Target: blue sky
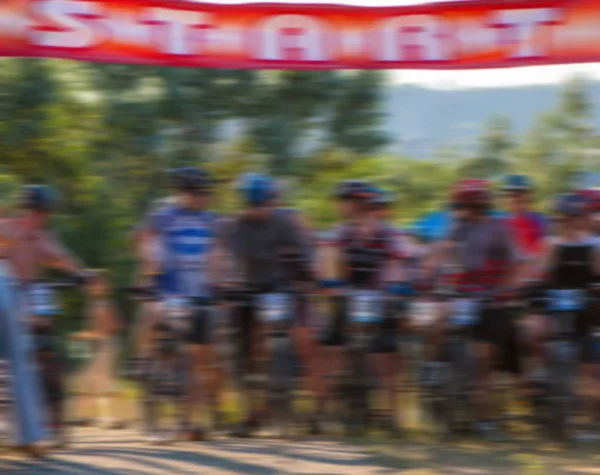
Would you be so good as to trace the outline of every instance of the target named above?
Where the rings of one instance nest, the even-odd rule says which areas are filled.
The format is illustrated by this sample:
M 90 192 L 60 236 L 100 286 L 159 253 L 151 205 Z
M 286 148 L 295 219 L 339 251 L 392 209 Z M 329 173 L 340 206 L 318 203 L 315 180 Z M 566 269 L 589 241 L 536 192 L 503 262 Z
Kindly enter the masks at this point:
M 542 66 L 520 68 L 467 71 L 425 71 L 405 70 L 388 72 L 392 83 L 418 84 L 430 87 L 447 89 L 458 88 L 534 85 L 545 84 L 555 84 L 575 75 L 585 76 L 594 79 L 600 79 L 600 64 L 584 64 L 580 65 Z M 329 4 L 334 3 L 373 6 L 388 6 L 427 3 L 431 0 L 289 0 L 276 0 L 275 3 L 283 3 L 300 4 L 305 3 L 320 4 Z M 218 3 L 233 4 L 240 3 L 269 3 L 269 0 L 203 0 Z

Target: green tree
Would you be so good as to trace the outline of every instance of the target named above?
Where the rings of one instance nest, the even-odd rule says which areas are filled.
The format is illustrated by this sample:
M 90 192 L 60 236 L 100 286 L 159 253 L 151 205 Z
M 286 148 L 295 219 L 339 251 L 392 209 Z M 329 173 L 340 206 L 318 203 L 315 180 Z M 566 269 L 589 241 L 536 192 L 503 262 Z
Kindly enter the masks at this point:
M 479 150 L 476 156 L 465 164 L 463 171 L 466 175 L 478 178 L 485 178 L 489 179 L 494 178 L 501 174 L 505 173 L 508 166 L 509 153 L 513 146 L 513 141 L 510 122 L 507 117 L 497 116 L 490 119 L 480 139 L 479 146 Z

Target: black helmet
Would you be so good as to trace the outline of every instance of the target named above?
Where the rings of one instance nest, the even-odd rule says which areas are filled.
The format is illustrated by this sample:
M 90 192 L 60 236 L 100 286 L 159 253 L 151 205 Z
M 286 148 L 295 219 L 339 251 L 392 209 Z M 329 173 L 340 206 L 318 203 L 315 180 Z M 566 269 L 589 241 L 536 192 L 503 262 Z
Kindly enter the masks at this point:
M 60 195 L 53 187 L 46 185 L 29 185 L 24 187 L 23 191 L 23 195 L 21 203 L 21 207 L 25 209 L 42 212 L 53 212 L 57 210 L 60 199 Z
M 335 197 L 339 199 L 346 199 L 350 198 L 359 199 L 370 199 L 374 194 L 373 187 L 363 180 L 346 180 L 338 185 L 335 191 Z
M 208 192 L 212 187 L 212 181 L 208 173 L 204 170 L 194 167 L 184 167 L 173 170 L 172 175 L 173 185 L 180 191 L 193 192 L 197 193 Z
M 180 190 L 182 186 L 182 180 L 186 172 L 187 167 L 180 167 L 178 168 L 173 168 L 166 170 L 168 176 L 169 182 L 169 186 L 177 190 Z

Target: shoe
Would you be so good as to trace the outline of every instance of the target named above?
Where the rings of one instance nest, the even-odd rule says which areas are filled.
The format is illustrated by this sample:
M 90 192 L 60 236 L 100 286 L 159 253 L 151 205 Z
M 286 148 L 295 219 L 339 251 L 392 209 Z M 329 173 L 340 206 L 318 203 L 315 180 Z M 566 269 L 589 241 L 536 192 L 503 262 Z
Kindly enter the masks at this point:
M 128 425 L 127 422 L 121 421 L 108 421 L 103 423 L 98 426 L 99 427 L 106 430 L 121 430 L 127 428 Z
M 147 442 L 153 445 L 158 445 L 167 443 L 171 441 L 171 438 L 170 438 L 163 433 L 161 432 L 156 432 L 149 434 L 147 437 Z
M 183 439 L 187 441 L 194 442 L 199 442 L 207 440 L 207 433 L 203 428 L 197 427 L 187 431 L 183 433 Z
M 314 416 L 309 418 L 308 423 L 308 431 L 309 435 L 314 436 L 319 436 L 323 434 L 323 428 L 318 416 Z
M 394 417 L 389 416 L 385 418 L 382 422 L 381 427 L 383 431 L 387 432 L 389 436 L 395 439 L 402 438 L 404 434 L 402 427 L 395 421 Z
M 248 438 L 252 437 L 253 433 L 258 429 L 259 425 L 258 420 L 254 418 L 250 418 L 245 421 L 237 428 L 232 431 L 231 437 L 242 438 Z
M 38 459 L 47 458 L 47 450 L 39 445 L 35 444 L 28 445 L 22 445 L 15 447 L 16 450 L 27 456 Z

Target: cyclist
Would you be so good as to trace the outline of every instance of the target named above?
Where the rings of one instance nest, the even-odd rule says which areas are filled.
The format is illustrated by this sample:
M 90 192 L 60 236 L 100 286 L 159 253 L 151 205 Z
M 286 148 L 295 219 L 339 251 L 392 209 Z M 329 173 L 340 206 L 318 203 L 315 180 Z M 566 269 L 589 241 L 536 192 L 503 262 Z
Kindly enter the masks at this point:
M 196 171 L 192 166 L 167 170 L 170 185 L 172 192 L 170 196 L 157 200 L 150 212 L 134 229 L 131 235 L 131 243 L 134 254 L 138 262 L 138 267 L 134 279 L 134 285 L 157 287 L 161 288 L 165 277 L 160 265 L 163 259 L 161 247 L 157 240 L 151 238 L 151 234 L 148 228 L 150 217 L 164 209 L 175 205 L 181 201 L 185 193 L 186 180 L 189 175 Z M 129 363 L 132 375 L 138 378 L 145 374 L 150 358 L 151 347 L 150 343 L 151 337 L 151 329 L 156 322 L 156 312 L 157 306 L 149 302 L 142 302 L 140 306 L 133 326 L 134 356 Z
M 394 291 L 405 295 L 409 294 L 409 284 L 411 277 L 415 276 L 418 256 L 416 250 L 410 243 L 408 233 L 392 224 L 394 199 L 389 191 L 374 187 L 374 194 L 370 200 L 371 213 L 381 225 L 381 231 L 389 241 L 385 245 L 387 249 L 389 262 L 382 263 L 391 275 L 382 275 L 382 280 L 386 282 L 394 282 Z M 374 348 L 375 368 L 380 369 L 380 376 L 388 398 L 388 405 L 393 415 L 390 424 L 390 429 L 397 432 L 400 428 L 393 422 L 398 418 L 395 410 L 398 406 L 397 395 L 397 376 L 404 377 L 404 368 L 401 354 L 398 350 L 398 334 L 406 330 L 405 318 L 398 318 L 399 314 L 404 316 L 408 308 L 407 302 L 396 302 L 386 314 L 381 326 Z M 400 281 L 404 282 L 404 289 L 400 287 Z
M 568 193 L 557 198 L 554 210 L 556 218 L 556 235 L 548 238 L 545 243 L 542 255 L 535 267 L 535 275 L 545 275 L 546 286 L 551 289 L 563 289 L 580 290 L 591 296 L 600 275 L 600 251 L 589 229 L 590 200 L 578 193 Z M 598 362 L 590 335 L 591 328 L 599 326 L 598 315 L 591 304 L 576 313 L 575 335 L 581 346 L 582 398 L 591 406 L 595 398 L 597 404 L 600 387 L 597 377 Z M 549 337 L 547 330 L 544 339 Z M 593 302 L 590 298 L 586 302 Z
M 595 242 L 600 246 L 600 188 L 590 188 L 577 191 L 579 192 L 576 193 L 585 198 L 588 204 L 588 222 L 590 231 L 594 237 Z
M 313 332 L 311 316 L 313 310 L 307 297 L 302 295 L 298 297 L 297 316 L 297 324 L 294 329 L 294 339 L 304 366 L 306 373 L 307 390 L 313 394 L 318 394 L 322 385 L 319 380 L 316 338 Z M 283 180 L 273 180 L 273 198 L 271 202 L 277 212 L 292 220 L 296 226 L 303 234 L 303 241 L 305 245 L 304 252 L 314 260 L 316 256 L 312 251 L 315 245 L 314 232 L 307 218 L 301 210 L 287 206 L 286 185 Z M 318 420 L 313 420 L 312 425 L 312 433 L 319 433 L 319 428 Z
M 525 259 L 532 262 L 539 256 L 545 239 L 548 234 L 548 225 L 546 217 L 541 213 L 531 210 L 534 185 L 530 178 L 524 175 L 512 174 L 506 176 L 503 181 L 502 190 L 507 200 L 507 207 L 510 213 L 506 220 L 512 236 L 519 249 L 520 255 Z M 533 304 L 525 313 L 520 322 L 525 331 L 523 340 L 530 355 L 539 362 L 541 357 L 540 335 L 544 332 L 543 318 L 540 314 L 542 310 L 537 303 L 542 300 L 536 298 L 532 300 Z M 534 371 L 525 379 L 535 383 L 544 378 L 538 364 L 528 365 Z
M 211 261 L 217 234 L 217 215 L 207 209 L 212 188 L 212 182 L 207 173 L 199 169 L 188 169 L 178 182 L 182 197 L 175 203 L 163 206 L 151 215 L 147 224 L 149 246 L 146 245 L 144 258 L 160 275 L 158 291 L 166 298 L 173 296 L 204 300 L 212 298 Z M 190 426 L 194 411 L 202 393 L 199 383 L 200 377 L 204 375 L 204 380 L 213 413 L 217 412 L 219 388 L 217 386 L 216 354 L 211 343 L 211 315 L 199 309 L 191 317 L 187 345 L 191 372 L 187 386 L 187 417 L 185 421 L 182 435 L 192 440 L 202 436 Z M 159 256 L 155 253 L 158 248 Z
M 30 364 L 33 358 L 29 331 L 22 324 L 36 323 L 36 317 L 29 306 L 32 300 L 33 283 L 41 278 L 44 267 L 52 267 L 70 273 L 83 283 L 86 274 L 82 265 L 60 242 L 48 226 L 49 219 L 58 208 L 59 196 L 54 188 L 44 185 L 30 185 L 23 188 L 20 204 L 20 214 L 13 218 L 0 220 L 0 241 L 4 247 L 11 274 L 17 285 L 9 285 L 5 278 L 0 294 L 0 303 L 3 308 L 0 320 L 0 347 L 6 349 L 12 372 L 11 380 L 15 382 L 14 397 L 20 449 L 33 456 L 41 456 L 44 452 L 39 444 L 44 438 L 44 395 L 40 383 L 40 376 L 36 368 Z M 47 398 L 57 398 L 62 402 L 64 395 L 60 386 L 54 394 L 48 394 Z M 56 424 L 58 415 L 53 412 L 53 423 Z M 62 438 L 63 434 L 57 433 L 57 437 Z
M 292 291 L 296 281 L 305 282 L 311 281 L 305 234 L 288 215 L 278 212 L 273 205 L 274 193 L 272 178 L 261 174 L 252 173 L 242 176 L 239 182 L 239 190 L 244 208 L 240 214 L 231 218 L 222 231 L 222 246 L 233 262 L 238 282 L 223 282 L 223 286 L 239 285 L 257 294 Z M 264 360 L 264 344 L 261 339 L 260 322 L 255 312 L 253 301 L 249 300 L 237 307 L 234 314 L 234 323 L 240 332 L 239 351 L 241 360 L 244 364 L 242 370 L 244 374 L 251 375 L 261 373 Z M 242 426 L 233 435 L 243 437 L 249 436 L 260 424 L 264 409 L 256 399 L 250 397 L 248 411 Z M 287 256 L 295 256 L 289 262 Z
M 387 289 L 388 285 L 399 283 L 397 259 L 396 234 L 391 227 L 372 213 L 372 200 L 375 196 L 372 184 L 359 180 L 349 180 L 338 185 L 335 194 L 343 221 L 331 236 L 338 250 L 339 267 L 345 273 L 341 276 L 344 285 L 357 288 L 374 289 Z M 321 341 L 323 348 L 322 364 L 323 378 L 341 368 L 345 360 L 345 330 L 347 318 L 347 305 L 345 297 L 334 294 L 334 316 Z M 374 353 L 387 354 L 396 352 L 396 328 L 387 335 L 392 319 L 388 314 L 385 319 L 375 345 Z M 383 372 L 393 412 L 395 405 L 395 379 L 393 359 L 384 357 L 384 367 Z M 322 392 L 319 407 L 320 411 L 324 411 L 324 405 L 329 388 L 325 387 Z M 400 431 L 393 416 L 388 422 L 389 430 Z
M 449 236 L 438 245 L 428 265 L 428 276 L 433 277 L 443 266 L 449 266 L 446 272 L 452 274 L 453 287 L 461 294 L 472 294 L 476 297 L 481 294 L 498 294 L 520 282 L 523 270 L 517 247 L 512 240 L 506 224 L 503 220 L 491 214 L 492 200 L 488 182 L 484 180 L 463 180 L 456 185 L 453 202 L 462 212 L 462 218 L 454 224 Z M 477 382 L 476 406 L 479 416 L 477 428 L 484 436 L 497 439 L 501 436 L 492 420 L 493 412 L 490 379 L 493 370 L 501 361 L 503 368 L 518 374 L 519 363 L 514 325 L 506 317 L 504 307 L 497 302 L 483 306 L 474 329 L 475 351 L 477 366 Z M 435 325 L 434 351 L 438 352 L 437 358 L 441 357 L 439 345 L 446 328 L 447 309 Z

